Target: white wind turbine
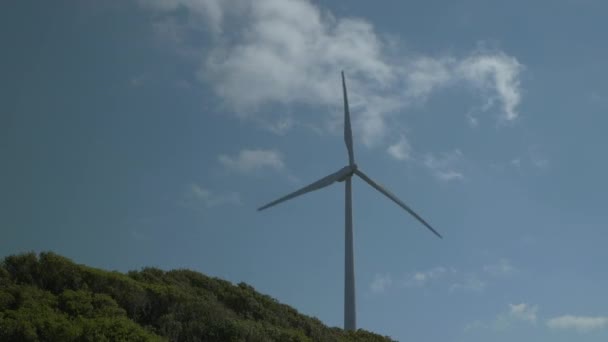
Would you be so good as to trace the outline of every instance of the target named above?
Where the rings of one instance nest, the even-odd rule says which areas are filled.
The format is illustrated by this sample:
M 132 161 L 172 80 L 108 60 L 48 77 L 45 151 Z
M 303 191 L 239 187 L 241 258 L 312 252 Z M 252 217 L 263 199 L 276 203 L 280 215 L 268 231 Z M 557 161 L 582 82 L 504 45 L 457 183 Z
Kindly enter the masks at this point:
M 345 259 L 344 326 L 344 330 L 356 330 L 355 284 L 354 273 L 353 235 L 352 216 L 352 202 L 351 179 L 353 175 L 357 175 L 367 183 L 405 210 L 440 238 L 443 238 L 439 233 L 409 207 L 389 191 L 374 181 L 359 169 L 355 162 L 349 110 L 346 86 L 344 76 L 344 72 L 342 72 L 342 80 L 344 103 L 344 138 L 348 152 L 349 164 L 336 172 L 321 179 L 296 191 L 260 207 L 257 211 L 260 211 L 301 195 L 326 187 L 336 182 L 341 182 L 345 181 Z

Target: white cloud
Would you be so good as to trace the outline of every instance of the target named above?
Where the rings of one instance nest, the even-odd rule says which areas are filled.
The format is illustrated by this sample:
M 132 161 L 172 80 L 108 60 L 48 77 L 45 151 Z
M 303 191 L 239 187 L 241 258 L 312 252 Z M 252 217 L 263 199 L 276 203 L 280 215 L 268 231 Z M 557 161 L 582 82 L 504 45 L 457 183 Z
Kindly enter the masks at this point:
M 226 105 L 244 117 L 264 117 L 270 127 L 275 127 L 277 118 L 258 109 L 268 105 L 306 105 L 325 109 L 323 117 L 306 118 L 314 122 L 329 122 L 341 115 L 341 97 L 339 83 L 339 71 L 344 69 L 347 74 L 354 128 L 359 134 L 363 143 L 370 146 L 382 141 L 392 129 L 388 121 L 413 103 L 423 102 L 440 88 L 465 86 L 476 90 L 483 103 L 498 104 L 504 120 L 511 121 L 518 117 L 517 107 L 521 101 L 519 76 L 523 68 L 517 59 L 500 51 L 475 51 L 463 56 L 430 56 L 413 52 L 399 53 L 379 34 L 371 23 L 361 18 L 340 18 L 307 0 L 139 0 L 140 4 L 161 14 L 158 18 L 165 27 L 168 36 L 185 35 L 183 26 L 192 29 L 202 26 L 212 33 L 211 46 L 200 46 L 197 60 L 203 61 L 198 72 L 200 80 L 210 85 Z M 439 172 L 440 177 L 447 180 L 463 178 L 456 172 Z M 175 15 L 177 9 L 185 10 L 188 14 L 179 16 Z M 173 41 L 187 41 L 176 36 Z
M 451 56 L 436 58 L 426 56 L 420 57 L 408 65 L 406 76 L 408 80 L 408 89 L 407 94 L 411 97 L 424 100 L 434 91 L 442 87 L 459 85 L 464 83 L 480 91 L 484 98 L 483 104 L 480 109 L 483 113 L 494 106 L 496 101 L 500 102 L 502 114 L 501 118 L 505 121 L 511 121 L 517 119 L 519 115 L 517 108 L 521 101 L 521 95 L 519 75 L 523 70 L 523 66 L 517 59 L 502 52 L 486 53 L 475 52 L 470 56 L 460 60 Z M 477 118 L 473 116 L 472 112 L 468 112 L 466 116 L 470 124 L 474 126 L 478 124 Z
M 450 273 L 456 273 L 456 270 L 452 269 L 448 270 L 447 268 L 439 266 L 441 267 L 436 267 L 426 271 L 417 272 L 407 277 L 404 283 L 404 285 L 408 287 L 417 286 L 426 286 L 429 282 L 443 277 Z
M 203 206 L 209 208 L 224 205 L 236 205 L 241 203 L 240 196 L 238 193 L 234 192 L 219 194 L 214 193 L 211 191 L 195 183 L 189 185 L 184 197 L 181 202 L 182 204 L 193 207 Z
M 491 325 L 494 330 L 505 330 L 509 328 L 518 321 L 522 322 L 526 322 L 532 324 L 536 324 L 537 316 L 538 306 L 524 303 L 518 304 L 509 304 L 509 309 L 507 313 L 503 313 L 499 314 Z
M 378 294 L 383 293 L 391 287 L 392 283 L 392 279 L 390 275 L 388 274 L 376 274 L 371 284 L 370 285 L 370 289 L 373 293 Z
M 608 317 L 595 317 L 583 316 L 565 315 L 549 319 L 546 323 L 549 328 L 553 329 L 576 330 L 580 332 L 589 332 L 595 330 L 602 329 L 608 327 Z
M 397 160 L 409 160 L 411 152 L 411 147 L 405 136 L 401 135 L 400 139 L 395 143 L 389 146 L 387 149 L 388 154 Z
M 494 92 L 490 97 L 491 101 L 495 97 L 502 103 L 503 119 L 509 121 L 516 119 L 519 115 L 516 109 L 521 100 L 520 82 L 518 76 L 524 67 L 514 57 L 508 56 L 503 53 L 498 53 L 493 55 L 486 55 L 478 54 L 467 58 L 459 64 L 458 69 L 463 78 L 469 81 L 476 87 L 485 92 Z
M 518 304 L 509 304 L 510 310 L 509 315 L 514 318 L 520 320 L 529 322 L 535 324 L 537 319 L 537 314 L 538 306 L 532 306 L 528 304 L 524 303 Z
M 537 316 L 538 306 L 525 303 L 521 303 L 519 304 L 509 304 L 509 311 L 498 314 L 494 320 L 485 322 L 481 320 L 476 320 L 465 325 L 464 330 L 466 332 L 482 329 L 490 329 L 496 331 L 503 331 L 508 329 L 517 322 L 525 322 L 531 324 L 536 324 Z
M 464 177 L 462 173 L 451 170 L 444 171 L 438 170 L 435 173 L 436 177 L 441 180 L 444 181 L 460 180 L 464 179 Z
M 454 268 L 437 267 L 424 271 L 419 271 L 409 275 L 405 279 L 403 283 L 404 287 L 425 287 L 435 282 L 440 282 L 445 285 L 449 292 L 456 292 L 460 291 L 467 292 L 482 292 L 486 287 L 486 282 L 475 273 L 462 272 Z
M 451 82 L 453 82 L 455 77 L 453 67 L 453 61 L 451 58 L 439 59 L 427 56 L 423 56 L 413 60 L 408 66 L 405 75 L 407 81 L 406 94 L 408 98 L 418 100 L 426 100 L 429 95 L 435 90 L 446 85 Z
M 484 272 L 488 273 L 494 276 L 508 276 L 514 274 L 517 270 L 511 263 L 508 259 L 502 257 L 497 263 L 493 264 L 485 265 L 483 268 Z
M 462 161 L 463 155 L 460 150 L 457 149 L 450 152 L 443 153 L 439 157 L 432 154 L 427 154 L 424 159 L 424 164 L 433 174 L 438 179 L 444 181 L 464 180 L 464 175 L 455 169 L 457 165 Z
M 406 287 L 424 287 L 439 281 L 446 286 L 449 292 L 465 291 L 466 292 L 480 292 L 485 290 L 489 276 L 498 277 L 505 277 L 510 276 L 518 272 L 508 259 L 502 258 L 495 263 L 486 265 L 474 271 L 466 271 L 459 270 L 453 267 L 445 267 L 441 266 L 422 271 L 418 271 L 407 275 L 403 281 L 402 285 Z
M 278 171 L 284 170 L 285 166 L 281 154 L 275 150 L 251 149 L 245 149 L 240 151 L 238 155 L 235 156 L 221 155 L 217 158 L 221 164 L 228 169 L 244 173 L 248 173 L 253 171 L 257 171 L 263 169 L 272 169 Z

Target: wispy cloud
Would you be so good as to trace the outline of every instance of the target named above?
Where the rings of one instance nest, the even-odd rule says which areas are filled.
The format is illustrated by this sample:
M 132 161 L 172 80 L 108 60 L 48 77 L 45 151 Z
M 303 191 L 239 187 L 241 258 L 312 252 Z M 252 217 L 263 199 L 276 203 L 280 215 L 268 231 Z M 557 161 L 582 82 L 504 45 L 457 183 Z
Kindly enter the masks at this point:
M 403 283 L 404 287 L 426 287 L 434 283 L 442 284 L 450 292 L 457 292 L 461 291 L 468 292 L 480 292 L 484 290 L 487 283 L 474 272 L 462 272 L 454 268 L 449 268 L 440 266 L 424 271 L 419 271 L 409 275 L 405 279 Z
M 517 304 L 508 304 L 508 310 L 499 314 L 492 320 L 485 321 L 481 320 L 476 320 L 465 325 L 463 329 L 466 332 L 482 329 L 488 329 L 496 331 L 503 331 L 508 329 L 518 322 L 523 322 L 534 325 L 537 321 L 538 306 L 525 303 L 521 303 Z
M 220 164 L 227 168 L 227 169 L 243 173 L 247 173 L 257 171 L 264 169 L 269 169 L 277 171 L 282 171 L 285 167 L 281 154 L 275 150 L 253 149 L 243 149 L 236 156 L 231 156 L 223 154 L 218 157 Z
M 537 168 L 545 168 L 549 166 L 549 161 L 547 157 L 542 153 L 540 147 L 538 146 L 531 146 L 529 149 L 528 154 L 529 152 L 529 158 L 532 165 Z
M 547 320 L 546 325 L 551 329 L 574 330 L 585 333 L 595 330 L 603 329 L 608 327 L 608 317 L 575 316 L 573 315 L 565 315 L 563 316 L 555 317 Z
M 457 271 L 454 269 L 450 269 L 440 266 L 424 271 L 420 271 L 406 277 L 404 284 L 407 287 L 417 287 L 424 286 L 428 284 L 432 281 L 438 280 L 450 274 L 455 274 Z
M 392 285 L 392 277 L 388 274 L 376 274 L 370 285 L 370 289 L 372 293 L 377 294 L 383 293 L 389 289 Z
M 171 22 L 171 25 L 167 24 L 167 27 L 173 26 L 177 26 L 182 29 L 186 27 L 211 30 L 215 34 L 221 34 L 225 12 L 229 7 L 227 6 L 237 4 L 243 1 L 221 0 L 223 1 L 215 0 L 136 0 L 142 7 L 153 8 L 158 11 L 173 14 L 180 9 L 188 9 L 189 19 L 182 23 L 175 22 Z M 165 24 L 168 21 L 158 21 Z M 180 31 L 180 35 L 186 33 Z
M 503 53 L 498 53 L 494 55 L 477 54 L 467 58 L 459 64 L 458 69 L 464 79 L 469 81 L 483 92 L 490 92 L 487 97 L 491 102 L 495 99 L 501 102 L 503 112 L 502 119 L 506 121 L 511 121 L 517 118 L 519 115 L 516 109 L 521 100 L 520 81 L 518 76 L 524 67 L 514 57 L 508 56 Z
M 517 274 L 518 270 L 507 258 L 502 258 L 494 262 L 473 269 L 463 270 L 453 267 L 448 267 L 440 266 L 407 274 L 399 285 L 412 288 L 419 287 L 427 287 L 434 284 L 442 286 L 450 292 L 481 292 L 485 290 L 489 283 Z
M 476 273 L 472 273 L 464 276 L 462 280 L 458 282 L 452 284 L 449 289 L 450 292 L 466 291 L 467 292 L 482 292 L 486 287 L 486 282 L 481 279 Z
M 458 148 L 452 151 L 443 153 L 438 156 L 431 154 L 427 154 L 424 159 L 424 164 L 432 173 L 436 178 L 442 181 L 451 181 L 464 180 L 464 175 L 457 169 L 463 158 L 463 154 Z
M 539 320 L 538 315 L 538 306 L 525 303 L 519 304 L 509 304 L 509 310 L 500 314 L 491 322 L 485 322 L 481 320 L 477 320 L 465 325 L 464 329 L 465 333 L 472 330 L 488 328 L 495 330 L 504 330 L 510 328 L 516 321 L 534 324 Z M 608 328 L 608 317 L 604 316 L 587 316 L 563 315 L 545 320 L 546 327 L 552 330 L 573 330 L 582 333 L 586 333 L 597 330 Z
M 212 35 L 211 46 L 199 47 L 197 59 L 203 61 L 198 70 L 199 79 L 212 87 L 219 98 L 242 117 L 264 116 L 270 127 L 275 127 L 277 118 L 258 110 L 265 105 L 297 105 L 318 106 L 329 110 L 315 120 L 331 120 L 339 115 L 341 103 L 338 70 L 347 70 L 352 110 L 358 113 L 354 118 L 354 129 L 359 131 L 363 144 L 372 145 L 383 140 L 392 130 L 388 120 L 401 113 L 412 104 L 424 102 L 438 90 L 447 87 L 469 87 L 485 103 L 501 112 L 501 121 L 514 121 L 519 115 L 517 108 L 521 102 L 520 77 L 523 67 L 517 59 L 501 51 L 476 50 L 461 56 L 431 56 L 412 51 L 396 53 L 401 50 L 392 48 L 395 42 L 384 39 L 369 21 L 357 17 L 341 18 L 307 0 L 139 0 L 141 6 L 155 11 L 165 34 L 183 45 L 192 44 L 186 37 L 193 31 L 202 31 Z M 458 179 L 458 174 L 446 172 L 443 178 Z
M 510 311 L 509 312 L 510 317 L 520 320 L 535 324 L 537 319 L 538 306 L 534 305 L 534 306 L 524 303 L 518 304 L 509 304 Z
M 241 203 L 240 195 L 236 192 L 220 193 L 222 194 L 215 193 L 197 184 L 193 183 L 188 185 L 183 197 L 180 201 L 181 204 L 191 207 L 198 208 L 204 207 L 209 208 L 224 205 L 237 205 Z
M 398 141 L 388 147 L 387 150 L 388 154 L 395 159 L 401 161 L 410 159 L 411 155 L 411 150 L 412 150 L 411 146 L 405 136 L 401 135 Z
M 513 156 L 509 161 L 500 162 L 493 165 L 494 168 L 501 171 L 511 169 L 523 174 L 533 171 L 543 171 L 550 167 L 550 160 L 546 154 L 544 153 L 542 148 L 537 145 L 532 145 L 517 155 Z
M 483 271 L 493 276 L 500 277 L 508 276 L 512 275 L 518 271 L 511 263 L 508 259 L 502 257 L 497 263 L 485 265 L 483 268 Z
M 479 320 L 475 320 L 475 321 L 468 323 L 464 326 L 463 330 L 464 332 L 468 332 L 485 328 L 487 326 L 486 325 L 483 321 Z
M 471 110 L 467 112 L 465 116 L 466 116 L 467 122 L 468 122 L 470 126 L 474 128 L 479 126 L 479 120 L 476 116 L 474 112 L 474 110 Z
M 525 303 L 518 304 L 508 304 L 509 308 L 507 312 L 499 314 L 490 325 L 491 329 L 499 331 L 504 330 L 511 328 L 515 323 L 519 322 L 523 322 L 531 324 L 536 324 L 537 316 L 538 306 Z

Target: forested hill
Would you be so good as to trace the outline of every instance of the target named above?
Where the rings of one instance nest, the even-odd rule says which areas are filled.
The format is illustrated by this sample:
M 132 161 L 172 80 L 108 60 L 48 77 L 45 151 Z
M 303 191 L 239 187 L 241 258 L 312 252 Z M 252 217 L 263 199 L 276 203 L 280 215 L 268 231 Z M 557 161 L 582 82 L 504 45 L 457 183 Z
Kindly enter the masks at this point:
M 66 258 L 50 252 L 37 254 L 31 253 L 9 256 L 3 259 L 0 269 L 0 341 L 203 341 L 391 341 L 391 339 L 360 330 L 355 333 L 325 326 L 317 319 L 300 314 L 294 309 L 256 291 L 245 283 L 235 284 L 188 270 L 163 271 L 154 267 L 126 273 L 112 272 L 77 264 Z

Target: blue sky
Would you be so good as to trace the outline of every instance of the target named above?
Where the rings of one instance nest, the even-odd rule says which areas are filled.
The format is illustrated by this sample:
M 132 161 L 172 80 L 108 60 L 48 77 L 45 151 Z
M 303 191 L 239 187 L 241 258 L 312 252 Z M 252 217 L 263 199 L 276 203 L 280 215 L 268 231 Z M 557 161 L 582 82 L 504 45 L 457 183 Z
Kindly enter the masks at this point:
M 85 264 L 123 271 L 142 267 L 189 268 L 236 282 L 242 281 L 332 326 L 343 326 L 343 184 L 338 184 L 260 213 L 255 208 L 342 167 L 348 160 L 341 132 L 340 69 L 346 70 L 357 160 L 363 170 L 408 203 L 445 236 L 440 241 L 392 203 L 359 180 L 353 182 L 358 326 L 400 340 L 433 341 L 605 341 L 608 336 L 608 278 L 601 262 L 607 258 L 605 195 L 608 189 L 605 153 L 608 100 L 604 14 L 608 5 L 599 1 L 385 1 L 373 4 L 367 1 L 243 0 L 57 1 L 45 3 L 30 0 L 6 3 L 0 13 L 0 159 L 1 254 L 52 250 Z

